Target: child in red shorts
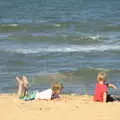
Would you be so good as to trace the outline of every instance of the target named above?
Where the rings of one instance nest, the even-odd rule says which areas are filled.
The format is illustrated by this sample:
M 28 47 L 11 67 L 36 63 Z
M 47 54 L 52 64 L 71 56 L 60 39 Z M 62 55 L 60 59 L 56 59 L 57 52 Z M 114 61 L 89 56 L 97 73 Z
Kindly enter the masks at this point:
M 94 101 L 101 102 L 105 102 L 114 101 L 114 98 L 110 95 L 108 93 L 108 88 L 111 87 L 116 89 L 117 87 L 115 85 L 106 83 L 107 79 L 106 73 L 102 72 L 100 72 L 97 77 L 97 81 L 95 91 L 94 97 Z

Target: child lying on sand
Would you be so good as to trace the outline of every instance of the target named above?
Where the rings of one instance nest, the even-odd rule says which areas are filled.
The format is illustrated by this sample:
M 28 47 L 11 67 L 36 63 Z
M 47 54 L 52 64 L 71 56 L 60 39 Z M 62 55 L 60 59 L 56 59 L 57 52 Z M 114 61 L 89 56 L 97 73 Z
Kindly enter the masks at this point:
M 112 96 L 108 94 L 108 88 L 111 87 L 115 89 L 118 88 L 116 86 L 112 84 L 106 83 L 107 79 L 107 77 L 105 73 L 103 72 L 102 72 L 98 74 L 97 78 L 97 82 L 95 90 L 94 99 L 94 101 L 101 102 L 109 102 L 117 100 L 120 100 L 119 98 L 115 97 Z
M 51 89 L 48 89 L 41 92 L 37 91 L 33 92 L 29 94 L 28 93 L 28 87 L 29 83 L 27 77 L 24 76 L 24 80 L 22 76 L 22 78 L 16 77 L 16 79 L 18 83 L 18 92 L 19 98 L 26 100 L 32 100 L 36 99 L 43 100 L 50 100 L 51 98 L 51 100 L 55 99 L 60 98 L 60 94 L 63 88 L 63 85 L 59 83 L 54 83 Z

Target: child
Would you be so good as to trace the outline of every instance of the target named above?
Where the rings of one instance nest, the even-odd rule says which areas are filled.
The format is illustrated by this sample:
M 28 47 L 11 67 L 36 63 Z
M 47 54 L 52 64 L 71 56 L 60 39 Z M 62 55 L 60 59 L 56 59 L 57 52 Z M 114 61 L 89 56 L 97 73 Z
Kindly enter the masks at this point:
M 43 100 L 50 100 L 51 98 L 51 100 L 55 99 L 60 98 L 60 94 L 63 88 L 63 85 L 59 83 L 54 83 L 52 87 L 52 88 L 42 91 L 43 92 L 36 91 L 29 94 L 28 93 L 28 87 L 29 83 L 27 77 L 25 76 L 21 77 L 16 77 L 16 79 L 18 82 L 18 94 L 21 99 L 28 100 L 32 100 L 36 99 Z
M 106 73 L 102 72 L 100 72 L 97 77 L 97 82 L 95 90 L 94 101 L 101 102 L 105 102 L 114 101 L 114 98 L 110 95 L 108 93 L 108 88 L 111 87 L 115 89 L 118 88 L 116 86 L 112 84 L 106 83 L 107 79 Z
M 28 80 L 26 76 L 21 76 L 23 77 L 16 77 L 16 79 L 18 83 L 18 96 L 21 97 L 29 95 L 28 94 L 28 90 L 29 84 Z
M 63 85 L 59 83 L 54 83 L 51 89 L 48 89 L 41 92 L 37 92 L 35 96 L 35 99 L 46 100 L 50 100 L 51 98 L 51 100 L 60 98 L 60 94 L 63 88 Z

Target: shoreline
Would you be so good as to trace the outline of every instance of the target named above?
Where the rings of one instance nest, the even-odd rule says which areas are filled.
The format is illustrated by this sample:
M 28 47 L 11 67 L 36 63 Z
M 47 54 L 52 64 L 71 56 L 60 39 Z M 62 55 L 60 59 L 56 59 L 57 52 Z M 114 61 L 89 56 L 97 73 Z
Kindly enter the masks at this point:
M 65 120 L 63 119 L 70 120 L 74 120 L 72 119 L 81 120 L 118 120 L 120 116 L 120 102 L 103 103 L 99 103 L 95 102 L 92 100 L 92 96 L 88 95 L 63 95 L 64 98 L 61 100 L 39 100 L 25 101 L 18 99 L 16 94 L 6 94 L 2 93 L 1 95 L 0 93 L 0 102 L 1 110 L 0 108 L 1 119 L 4 120 L 41 120 L 39 119 L 46 120 L 57 120 Z

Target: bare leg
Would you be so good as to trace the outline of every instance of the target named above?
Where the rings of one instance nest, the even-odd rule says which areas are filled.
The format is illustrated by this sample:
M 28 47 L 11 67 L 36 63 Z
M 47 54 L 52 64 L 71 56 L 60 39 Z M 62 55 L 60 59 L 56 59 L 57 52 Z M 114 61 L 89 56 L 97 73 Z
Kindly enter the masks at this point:
M 17 92 L 18 90 L 18 95 L 19 97 L 23 96 L 24 86 L 23 87 L 24 83 L 23 85 L 23 80 L 18 77 L 16 77 L 16 79 L 18 83 L 18 88 Z
M 24 84 L 23 82 L 24 86 L 24 96 L 28 95 L 28 89 L 29 85 L 28 78 L 25 76 L 22 77 Z

